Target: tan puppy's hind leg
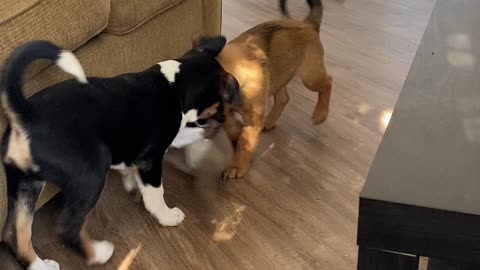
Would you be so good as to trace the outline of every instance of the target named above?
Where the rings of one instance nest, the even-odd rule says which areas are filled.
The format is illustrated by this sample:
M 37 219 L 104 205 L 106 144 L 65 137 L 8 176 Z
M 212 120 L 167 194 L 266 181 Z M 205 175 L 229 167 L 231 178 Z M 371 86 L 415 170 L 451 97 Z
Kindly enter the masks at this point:
M 318 92 L 318 97 L 316 105 L 314 110 L 312 114 L 312 120 L 313 124 L 317 125 L 322 123 L 327 119 L 329 111 L 329 106 L 331 93 L 332 83 L 331 83 L 333 80 L 331 76 L 328 76 L 328 82 L 323 91 Z
M 318 97 L 316 105 L 312 115 L 312 122 L 316 125 L 320 124 L 326 120 L 328 116 L 330 99 L 333 79 L 328 73 L 323 62 L 323 58 L 320 53 L 319 49 L 315 49 L 318 50 L 314 53 L 307 54 L 306 59 L 302 65 L 300 71 L 300 76 L 305 86 L 310 90 L 318 93 Z
M 285 107 L 288 103 L 289 101 L 289 97 L 286 86 L 285 86 L 281 88 L 274 94 L 274 104 L 271 111 L 270 112 L 266 118 L 265 123 L 265 128 L 266 130 L 270 130 L 274 128 L 279 118 Z

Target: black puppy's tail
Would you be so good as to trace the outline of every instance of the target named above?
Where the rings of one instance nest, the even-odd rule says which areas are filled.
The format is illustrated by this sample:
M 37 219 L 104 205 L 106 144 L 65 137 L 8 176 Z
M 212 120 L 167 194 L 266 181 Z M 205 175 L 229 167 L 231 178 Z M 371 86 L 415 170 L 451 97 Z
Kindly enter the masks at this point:
M 28 122 L 31 118 L 31 106 L 22 93 L 22 83 L 25 70 L 30 63 L 37 59 L 47 59 L 55 62 L 58 67 L 64 71 L 76 77 L 77 80 L 83 83 L 88 83 L 84 71 L 76 57 L 69 51 L 61 49 L 55 45 L 47 41 L 31 41 L 22 45 L 15 50 L 6 61 L 0 83 L 0 89 L 2 89 L 1 98 L 1 104 L 10 122 Z
M 303 20 L 306 22 L 312 25 L 317 32 L 319 32 L 321 23 L 322 22 L 323 12 L 323 5 L 322 0 L 307 0 L 310 10 L 309 15 Z M 280 0 L 279 4 L 282 15 L 287 16 L 285 17 L 290 17 L 287 9 L 286 2 L 288 0 Z

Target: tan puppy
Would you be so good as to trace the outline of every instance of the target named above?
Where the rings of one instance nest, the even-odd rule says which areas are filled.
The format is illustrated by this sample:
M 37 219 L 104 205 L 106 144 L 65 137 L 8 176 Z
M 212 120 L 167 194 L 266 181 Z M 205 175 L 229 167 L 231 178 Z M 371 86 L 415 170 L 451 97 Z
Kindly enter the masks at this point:
M 323 10 L 321 0 L 309 1 L 310 13 L 304 22 L 290 19 L 266 22 L 248 30 L 227 44 L 217 58 L 225 70 L 235 76 L 241 86 L 242 106 L 234 111 L 227 111 L 225 127 L 231 139 L 237 142 L 236 152 L 231 166 L 224 173 L 224 177 L 230 179 L 244 176 L 247 172 L 256 149 L 260 133 L 264 127 L 267 131 L 273 128 L 289 100 L 287 84 L 298 74 L 306 87 L 311 90 L 318 93 L 318 100 L 312 115 L 312 124 L 319 124 L 326 120 L 329 110 L 329 103 L 332 85 L 332 77 L 328 74 L 324 64 L 324 50 L 319 38 L 319 31 Z M 236 112 L 242 116 L 244 125 L 242 130 L 228 128 Z M 267 98 L 274 96 L 274 104 L 270 113 L 265 117 Z

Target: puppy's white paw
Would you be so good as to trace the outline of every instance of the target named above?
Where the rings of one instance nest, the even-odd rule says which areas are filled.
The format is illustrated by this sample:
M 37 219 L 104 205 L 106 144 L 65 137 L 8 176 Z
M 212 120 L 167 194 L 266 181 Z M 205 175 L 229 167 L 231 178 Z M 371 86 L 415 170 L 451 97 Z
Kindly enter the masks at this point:
M 122 181 L 124 189 L 128 192 L 130 193 L 137 188 L 136 180 L 135 178 L 137 173 L 138 173 L 134 168 L 130 167 L 126 167 L 123 169 L 116 169 L 121 176 Z
M 47 259 L 43 260 L 38 257 L 37 257 L 35 261 L 26 269 L 31 270 L 59 270 L 60 268 L 59 264 L 56 261 Z
M 53 260 L 45 259 L 44 262 L 48 265 L 49 269 L 54 269 L 59 270 L 60 268 L 59 264 L 55 261 Z
M 172 208 L 166 208 L 161 211 L 156 212 L 155 215 L 161 225 L 166 226 L 176 226 L 180 224 L 185 218 L 185 213 L 184 215 L 183 211 L 176 207 Z
M 103 264 L 107 262 L 111 257 L 113 253 L 114 249 L 114 247 L 113 243 L 106 241 L 93 241 L 92 244 L 95 255 L 94 257 L 88 260 L 88 264 Z
M 122 178 L 123 186 L 126 192 L 130 193 L 137 188 L 136 181 L 135 183 L 135 179 L 132 175 L 132 177 Z

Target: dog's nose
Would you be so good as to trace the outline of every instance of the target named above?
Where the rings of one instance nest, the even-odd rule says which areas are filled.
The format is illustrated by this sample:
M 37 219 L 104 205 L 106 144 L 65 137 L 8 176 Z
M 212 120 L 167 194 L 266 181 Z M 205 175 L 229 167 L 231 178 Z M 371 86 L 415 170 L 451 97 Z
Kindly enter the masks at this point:
M 198 126 L 201 127 L 206 125 L 207 123 L 207 119 L 199 119 L 194 123 Z
M 199 127 L 198 126 L 196 122 L 189 122 L 191 123 L 187 123 L 186 126 L 191 128 L 195 127 Z

